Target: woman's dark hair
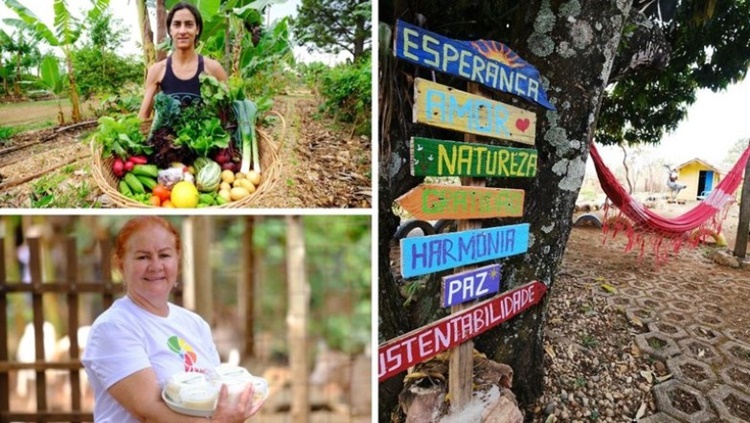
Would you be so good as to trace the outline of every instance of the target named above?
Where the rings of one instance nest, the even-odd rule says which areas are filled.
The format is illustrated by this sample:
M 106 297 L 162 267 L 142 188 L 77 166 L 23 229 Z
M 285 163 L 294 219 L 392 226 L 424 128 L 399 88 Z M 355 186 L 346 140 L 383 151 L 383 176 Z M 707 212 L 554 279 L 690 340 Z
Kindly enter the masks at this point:
M 176 12 L 180 10 L 185 9 L 189 10 L 194 17 L 198 30 L 194 43 L 196 47 L 203 28 L 203 24 L 201 15 L 199 11 L 196 7 L 191 4 L 184 2 L 180 2 L 171 9 L 167 16 L 166 20 L 167 28 L 167 32 L 171 38 L 171 34 L 169 31 L 174 16 Z

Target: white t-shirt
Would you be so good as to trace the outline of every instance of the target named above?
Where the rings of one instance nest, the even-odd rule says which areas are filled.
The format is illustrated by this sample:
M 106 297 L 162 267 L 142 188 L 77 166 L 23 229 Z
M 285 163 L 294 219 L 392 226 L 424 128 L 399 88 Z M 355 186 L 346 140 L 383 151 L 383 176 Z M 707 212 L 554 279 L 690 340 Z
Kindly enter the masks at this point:
M 112 306 L 98 317 L 94 322 L 82 360 L 95 395 L 94 422 L 138 422 L 135 418 L 111 396 L 107 390 L 118 381 L 142 369 L 151 367 L 156 374 L 160 388 L 164 387 L 173 374 L 185 371 L 205 372 L 219 365 L 220 359 L 212 338 L 209 324 L 198 315 L 184 308 L 169 303 L 169 317 L 157 316 L 136 305 L 128 296 L 115 300 Z

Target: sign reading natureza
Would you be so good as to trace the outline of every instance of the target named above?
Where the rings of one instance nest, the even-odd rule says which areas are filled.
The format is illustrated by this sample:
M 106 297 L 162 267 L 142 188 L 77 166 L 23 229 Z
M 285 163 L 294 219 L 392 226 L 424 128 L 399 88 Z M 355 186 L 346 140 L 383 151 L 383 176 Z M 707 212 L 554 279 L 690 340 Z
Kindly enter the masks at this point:
M 411 173 L 415 176 L 455 176 L 486 177 L 532 177 L 536 175 L 537 167 L 537 151 L 533 149 L 523 149 L 468 143 L 413 137 L 411 141 Z
M 506 139 L 527 144 L 534 145 L 536 117 L 534 113 L 480 96 L 468 93 L 423 79 L 417 78 L 415 84 L 415 93 L 413 117 L 416 123 L 423 123 L 438 127 L 485 136 Z
M 394 51 L 397 57 L 425 67 L 465 78 L 491 88 L 517 95 L 537 103 L 551 110 L 556 110 L 549 102 L 543 88 L 539 71 L 502 43 L 487 40 L 465 41 L 454 40 L 398 20 L 397 25 Z
M 548 288 L 542 282 L 534 281 L 487 300 L 461 312 L 453 314 L 380 345 L 378 349 L 378 380 L 381 382 L 416 364 L 424 361 L 454 346 L 462 343 L 516 316 L 541 300 Z

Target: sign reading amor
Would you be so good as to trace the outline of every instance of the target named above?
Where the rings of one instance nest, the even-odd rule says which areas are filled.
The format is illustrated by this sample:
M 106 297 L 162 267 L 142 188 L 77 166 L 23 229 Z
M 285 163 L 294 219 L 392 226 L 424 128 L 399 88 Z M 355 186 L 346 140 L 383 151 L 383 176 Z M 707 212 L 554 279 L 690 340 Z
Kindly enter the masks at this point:
M 465 41 L 454 40 L 399 20 L 396 25 L 395 52 L 397 57 L 419 65 L 450 74 L 460 76 L 491 88 L 517 95 L 552 110 L 556 109 L 549 103 L 541 81 L 539 71 L 502 43 L 487 40 Z
M 416 364 L 424 361 L 454 346 L 462 343 L 516 316 L 541 300 L 547 288 L 542 282 L 534 281 L 485 301 L 463 311 L 449 316 L 380 345 L 378 351 L 378 380 L 381 382 Z
M 512 140 L 534 146 L 536 118 L 535 114 L 513 106 L 508 105 L 426 80 L 417 78 L 415 86 L 413 119 L 415 123 L 423 123 L 433 126 L 485 136 Z
M 529 223 L 520 224 L 436 235 L 403 238 L 400 242 L 401 250 L 401 267 L 402 277 L 407 278 L 425 274 L 514 255 L 526 252 L 528 247 Z
M 537 169 L 537 151 L 533 149 L 524 149 L 448 141 L 416 137 L 411 138 L 411 173 L 415 176 L 459 176 L 482 177 L 532 177 L 536 175 Z
M 484 267 L 470 270 L 442 278 L 442 293 L 443 307 L 448 307 L 476 299 L 482 296 L 499 292 L 500 288 L 500 271 L 501 267 L 498 263 Z
M 524 191 L 517 189 L 487 188 L 483 187 L 430 184 L 421 184 L 395 200 L 402 207 L 417 219 L 424 220 L 449 219 L 467 219 L 501 217 L 519 217 L 523 215 Z

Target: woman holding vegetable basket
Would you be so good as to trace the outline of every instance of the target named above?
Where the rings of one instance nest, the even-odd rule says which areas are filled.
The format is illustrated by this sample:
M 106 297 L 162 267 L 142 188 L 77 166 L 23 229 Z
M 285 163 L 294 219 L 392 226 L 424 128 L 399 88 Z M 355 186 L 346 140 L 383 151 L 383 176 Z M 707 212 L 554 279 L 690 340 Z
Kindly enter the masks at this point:
M 262 382 L 242 368 L 219 363 L 219 355 L 213 342 L 210 327 L 200 316 L 168 301 L 170 292 L 176 283 L 181 254 L 179 234 L 172 224 L 159 216 L 141 216 L 129 220 L 119 232 L 115 241 L 113 263 L 122 275 L 127 295 L 119 299 L 94 322 L 82 360 L 95 395 L 94 418 L 96 422 L 128 423 L 141 421 L 160 422 L 204 422 L 208 419 L 217 422 L 243 422 L 258 412 L 265 399 Z
M 170 11 L 167 17 L 167 26 L 169 35 L 173 43 L 174 51 L 168 58 L 153 65 L 149 68 L 147 75 L 144 99 L 138 116 L 144 120 L 149 118 L 153 110 L 154 98 L 159 90 L 179 100 L 181 104 L 186 105 L 201 98 L 199 75 L 204 71 L 221 82 L 227 82 L 227 74 L 220 64 L 215 60 L 197 54 L 196 47 L 203 28 L 202 18 L 197 8 L 190 4 L 181 1 Z
M 144 100 L 138 116 L 126 115 L 118 120 L 109 116 L 100 117 L 100 127 L 94 139 L 102 145 L 102 153 L 93 157 L 112 162 L 95 167 L 104 170 L 97 181 L 116 203 L 128 206 L 132 204 L 162 207 L 188 208 L 218 206 L 239 207 L 253 197 L 261 183 L 261 160 L 256 126 L 258 107 L 245 96 L 243 81 L 238 78 L 230 80 L 218 62 L 197 54 L 196 46 L 203 28 L 202 17 L 195 7 L 186 3 L 179 3 L 168 14 L 167 23 L 175 51 L 165 60 L 155 64 L 148 71 Z M 155 110 L 147 137 L 144 124 Z M 269 150 L 266 163 L 271 162 L 276 152 Z M 273 181 L 267 172 L 262 180 Z

